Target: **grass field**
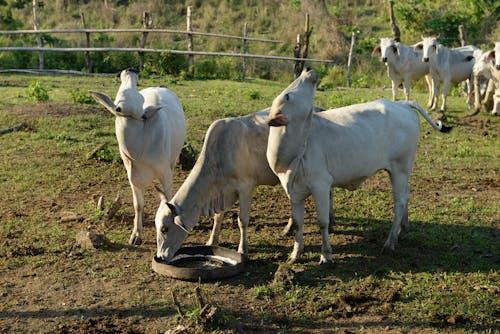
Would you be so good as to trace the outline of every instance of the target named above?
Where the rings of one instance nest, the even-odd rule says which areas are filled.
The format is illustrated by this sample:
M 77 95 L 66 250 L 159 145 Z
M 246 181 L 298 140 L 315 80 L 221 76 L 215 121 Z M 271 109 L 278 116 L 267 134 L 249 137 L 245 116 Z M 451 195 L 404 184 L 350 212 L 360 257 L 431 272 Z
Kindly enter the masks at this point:
M 217 308 L 212 318 L 203 316 L 195 297 L 196 284 L 162 277 L 151 270 L 151 259 L 155 252 L 154 214 L 159 202 L 153 187 L 148 190 L 146 201 L 145 243 L 140 246 L 127 245 L 133 219 L 132 199 L 125 171 L 118 154 L 112 115 L 96 104 L 76 103 L 88 98 L 87 91 L 93 88 L 114 97 L 119 84 L 115 78 L 17 75 L 0 74 L 0 130 L 25 121 L 27 128 L 0 136 L 0 326 L 0 333 L 196 333 L 203 332 L 226 333 L 479 332 L 500 333 L 500 307 L 499 118 L 484 114 L 467 119 L 464 99 L 453 95 L 449 100 L 448 122 L 455 128 L 448 134 L 438 133 L 422 121 L 420 143 L 412 176 L 409 211 L 411 230 L 399 243 L 395 255 L 380 254 L 392 222 L 392 198 L 386 173 L 378 173 L 355 192 L 338 189 L 334 191 L 336 226 L 330 237 L 333 248 L 334 266 L 318 266 L 321 243 L 312 202 L 307 203 L 305 234 L 305 255 L 292 268 L 298 276 L 289 284 L 273 283 L 274 272 L 292 250 L 293 238 L 279 235 L 289 216 L 290 207 L 281 186 L 256 188 L 252 205 L 249 237 L 250 261 L 244 273 L 233 278 L 199 285 L 206 302 Z M 187 141 L 199 152 L 207 128 L 216 119 L 247 114 L 267 107 L 286 84 L 259 80 L 240 81 L 184 81 L 160 78 L 140 80 L 140 86 L 166 85 L 178 94 L 184 106 L 188 125 Z M 331 108 L 391 96 L 390 89 L 337 89 L 317 91 L 316 105 Z M 113 243 L 94 250 L 74 248 L 76 233 L 88 227 L 104 234 Z M 234 210 L 227 212 L 221 238 L 224 246 L 237 249 L 239 234 Z M 118 192 L 123 199 L 123 206 L 112 220 L 95 208 L 95 199 L 102 195 L 108 208 Z M 211 226 L 210 218 L 204 216 L 185 244 L 203 244 L 207 240 Z M 49 95 L 47 102 L 28 102 L 29 87 L 35 80 Z M 178 169 L 175 176 L 176 190 L 189 173 Z M 425 106 L 426 93 L 417 90 L 412 96 Z M 81 218 L 70 221 L 60 220 L 69 212 Z M 171 295 L 176 296 L 183 314 L 175 306 Z M 98 155 L 89 155 L 102 145 Z

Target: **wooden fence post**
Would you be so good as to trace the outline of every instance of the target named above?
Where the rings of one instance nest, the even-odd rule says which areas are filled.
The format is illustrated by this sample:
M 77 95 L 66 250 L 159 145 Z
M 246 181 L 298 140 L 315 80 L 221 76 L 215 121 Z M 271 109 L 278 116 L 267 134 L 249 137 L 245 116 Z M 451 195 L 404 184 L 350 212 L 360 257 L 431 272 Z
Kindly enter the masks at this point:
M 301 39 L 300 35 L 297 35 L 297 43 L 294 49 L 294 58 L 307 58 L 308 54 L 309 44 L 309 39 L 312 32 L 312 29 L 309 28 L 310 24 L 310 17 L 307 12 L 305 18 L 305 23 L 303 43 L 301 43 Z M 294 75 L 296 79 L 301 73 L 304 67 L 305 61 L 296 61 L 294 65 Z
M 392 31 L 393 31 L 394 41 L 399 42 L 400 42 L 400 30 L 396 23 L 393 7 L 394 7 L 394 2 L 395 1 L 391 0 L 389 2 L 390 8 L 389 6 L 390 23 Z
M 353 31 L 351 35 L 351 44 L 349 52 L 347 68 L 347 78 L 346 83 L 347 87 L 350 87 L 351 85 L 351 74 L 353 59 L 353 53 L 357 37 L 357 36 L 356 32 Z
M 463 24 L 458 25 L 459 35 L 460 42 L 462 47 L 466 45 L 466 34 L 465 29 Z M 469 90 L 468 85 L 468 81 L 464 81 L 463 84 L 463 90 L 462 94 L 466 96 L 468 96 Z M 480 93 L 479 92 L 475 92 L 478 93 L 475 95 L 480 95 Z M 474 75 L 474 80 L 476 80 L 475 76 Z M 474 83 L 470 83 L 471 85 Z M 468 107 L 470 108 L 470 104 Z M 480 85 L 478 84 L 477 83 L 478 86 L 477 87 Z M 475 81 L 474 84 L 476 83 Z
M 152 16 L 149 12 L 145 11 L 143 13 L 143 28 L 146 29 L 151 29 L 152 25 Z M 140 73 L 143 69 L 144 65 L 144 52 L 138 52 L 139 56 L 139 71 Z M 148 32 L 144 32 L 142 35 L 141 44 L 140 42 L 140 47 L 143 48 L 145 47 L 148 34 Z
M 460 24 L 458 28 L 459 32 L 459 36 L 460 42 L 462 47 L 466 45 L 466 32 L 463 24 Z
M 85 53 L 85 57 L 88 71 L 89 73 L 93 73 L 93 64 L 90 57 L 90 54 L 87 50 Z M 87 32 L 85 33 L 86 37 L 85 47 L 88 48 L 90 47 L 90 34 L 91 33 Z M 84 29 L 87 29 L 87 27 L 84 14 L 82 11 L 80 14 L 81 18 L 81 21 Z
M 301 44 L 301 35 L 299 34 L 297 34 L 296 40 L 296 44 L 293 51 L 294 52 L 293 54 L 294 58 L 300 58 Z M 300 66 L 300 61 L 295 61 L 294 64 L 294 77 L 296 78 L 300 75 L 301 71 Z
M 245 22 L 243 32 L 243 39 L 242 52 L 243 54 L 247 53 L 247 39 L 248 31 L 247 22 Z M 246 78 L 246 59 L 244 56 L 242 59 L 242 80 L 244 81 Z
M 193 41 L 193 35 L 188 32 L 192 32 L 192 6 L 188 6 L 187 9 L 187 14 L 186 23 L 187 25 L 186 30 L 188 33 L 187 35 L 188 39 L 188 51 L 192 51 L 194 50 Z M 188 58 L 188 72 L 192 75 L 194 75 L 194 55 L 189 53 Z
M 38 19 L 36 7 L 37 7 L 37 0 L 33 0 L 32 2 L 33 18 L 34 30 L 40 30 L 40 26 L 39 19 Z M 40 70 L 44 69 L 44 55 L 42 51 L 39 51 L 38 55 L 39 59 L 39 68 Z M 43 42 L 42 44 L 41 34 L 36 34 L 36 36 L 37 44 L 38 48 L 43 48 Z

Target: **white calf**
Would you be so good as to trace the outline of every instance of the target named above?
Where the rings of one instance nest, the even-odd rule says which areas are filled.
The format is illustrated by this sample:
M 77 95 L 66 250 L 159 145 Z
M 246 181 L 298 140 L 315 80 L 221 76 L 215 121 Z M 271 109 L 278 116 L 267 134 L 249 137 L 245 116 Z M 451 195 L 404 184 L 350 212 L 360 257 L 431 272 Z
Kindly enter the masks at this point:
M 129 240 L 129 244 L 140 244 L 142 240 L 144 201 L 144 193 L 147 186 L 151 185 L 153 179 L 159 179 L 168 200 L 173 194 L 173 170 L 185 140 L 186 129 L 185 118 L 182 106 L 177 96 L 167 88 L 150 87 L 139 91 L 137 88 L 138 74 L 131 70 L 125 70 L 121 72 L 121 83 L 114 102 L 107 95 L 96 92 L 91 92 L 94 98 L 115 116 L 115 128 L 120 154 L 126 169 L 133 196 L 133 203 L 135 214 L 133 231 Z
M 419 79 L 425 77 L 429 92 L 429 97 L 428 101 L 429 107 L 432 102 L 432 80 L 429 71 L 429 64 L 422 62 L 422 52 L 415 50 L 413 46 L 407 46 L 401 43 L 396 42 L 391 38 L 380 38 L 380 44 L 373 50 L 373 56 L 381 56 L 381 61 L 386 64 L 388 73 L 392 83 L 392 93 L 393 101 L 396 101 L 397 91 L 400 84 L 403 83 L 405 96 L 407 101 L 410 99 L 410 81 Z
M 433 110 L 437 108 L 440 85 L 442 82 L 442 105 L 440 111 L 440 118 L 445 118 L 446 104 L 446 100 L 450 89 L 450 85 L 459 83 L 468 80 L 468 84 L 469 90 L 468 95 L 470 97 L 472 81 L 472 70 L 474 63 L 474 59 L 473 52 L 479 49 L 473 46 L 460 47 L 462 48 L 449 49 L 438 43 L 437 37 L 423 37 L 423 41 L 415 46 L 416 50 L 423 50 L 422 61 L 429 64 L 430 73 L 433 81 L 433 102 L 430 107 Z

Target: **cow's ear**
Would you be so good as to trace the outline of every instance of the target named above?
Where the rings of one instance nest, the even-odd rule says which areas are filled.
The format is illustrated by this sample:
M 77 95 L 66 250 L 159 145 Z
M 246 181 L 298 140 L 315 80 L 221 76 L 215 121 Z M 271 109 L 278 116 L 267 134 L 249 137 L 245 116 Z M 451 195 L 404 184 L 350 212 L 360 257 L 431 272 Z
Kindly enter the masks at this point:
M 378 46 L 376 47 L 375 47 L 372 53 L 372 56 L 376 57 L 380 55 L 381 53 L 381 48 L 382 47 Z
M 150 118 L 154 116 L 158 110 L 159 110 L 163 107 L 161 105 L 158 105 L 154 106 L 149 106 L 144 109 L 144 112 L 142 118 L 145 120 Z
M 488 52 L 487 57 L 487 61 L 492 61 L 490 62 L 494 63 L 496 55 L 495 50 L 492 50 Z
M 111 99 L 110 97 L 105 94 L 99 92 L 93 91 L 89 91 L 89 92 L 97 102 L 104 106 L 104 107 L 114 115 L 117 116 L 116 111 L 115 112 L 116 107 L 114 103 Z
M 420 43 L 416 45 L 415 46 L 415 50 L 419 51 L 423 49 L 423 45 L 424 44 Z

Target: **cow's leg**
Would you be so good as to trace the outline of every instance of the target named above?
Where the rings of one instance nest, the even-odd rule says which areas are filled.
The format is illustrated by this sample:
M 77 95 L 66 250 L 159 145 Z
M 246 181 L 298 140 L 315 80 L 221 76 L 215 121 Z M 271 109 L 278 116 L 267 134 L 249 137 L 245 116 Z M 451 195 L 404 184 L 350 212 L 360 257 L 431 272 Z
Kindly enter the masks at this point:
M 251 204 L 251 197 L 252 195 L 251 190 L 246 189 L 239 192 L 239 206 L 240 212 L 238 218 L 238 224 L 240 231 L 240 240 L 238 250 L 239 253 L 243 254 L 244 258 L 248 258 L 248 232 L 249 216 L 249 212 Z
M 394 168 L 390 174 L 391 179 L 394 204 L 394 219 L 391 230 L 383 248 L 383 252 L 394 252 L 401 230 L 402 225 L 407 230 L 409 226 L 408 221 L 408 212 L 409 190 L 409 172 L 402 170 L 404 168 Z
M 207 242 L 206 241 L 206 245 L 210 246 L 214 245 L 218 245 L 220 232 L 224 217 L 224 211 L 217 213 L 214 215 L 214 219 L 213 226 L 210 236 Z
M 313 190 L 312 195 L 315 202 L 320 231 L 322 238 L 322 253 L 320 259 L 320 264 L 332 264 L 332 250 L 329 238 L 329 218 L 331 205 L 330 194 L 330 188 L 320 189 Z
M 407 101 L 411 100 L 410 99 L 410 79 L 411 78 L 407 77 L 405 78 L 404 79 L 404 92 L 406 100 Z
M 433 101 L 430 109 L 432 110 L 436 110 L 438 106 L 438 98 L 440 93 L 440 89 L 439 84 L 437 80 L 433 80 Z
M 284 236 L 289 235 L 292 231 L 293 225 L 294 223 L 292 218 L 289 218 L 287 225 L 286 225 L 282 231 L 282 235 Z
M 479 113 L 481 108 L 481 101 L 480 103 L 481 97 L 481 93 L 480 89 L 479 80 L 478 76 L 474 75 L 474 103 L 472 113 L 472 115 L 475 115 Z
M 136 186 L 131 183 L 132 192 L 133 196 L 133 205 L 135 214 L 134 219 L 134 224 L 132 233 L 129 240 L 129 244 L 134 245 L 140 245 L 142 242 L 143 218 L 144 212 L 144 189 Z
M 447 79 L 443 81 L 442 96 L 442 105 L 441 105 L 439 118 L 441 119 L 445 119 L 446 103 L 450 88 L 450 80 Z
M 392 95 L 393 101 L 396 101 L 397 97 L 397 92 L 400 82 L 399 80 L 393 80 L 391 81 L 392 85 Z
M 304 199 L 297 201 L 292 201 L 292 216 L 293 222 L 297 229 L 295 237 L 294 246 L 293 250 L 289 257 L 288 263 L 293 263 L 298 260 L 304 249 L 303 234 L 304 212 L 305 212 Z
M 427 74 L 426 76 L 425 74 L 425 80 L 427 84 L 429 94 L 428 95 L 428 99 L 427 106 L 429 109 L 432 105 L 433 99 L 433 81 L 431 76 L 429 75 L 431 74 Z
M 335 224 L 335 220 L 333 202 L 333 188 L 330 193 L 331 202 L 329 214 L 329 232 L 332 233 L 334 232 Z M 293 219 L 289 218 L 288 222 L 284 229 L 283 228 L 282 235 L 284 236 L 288 235 L 292 232 L 293 224 Z

